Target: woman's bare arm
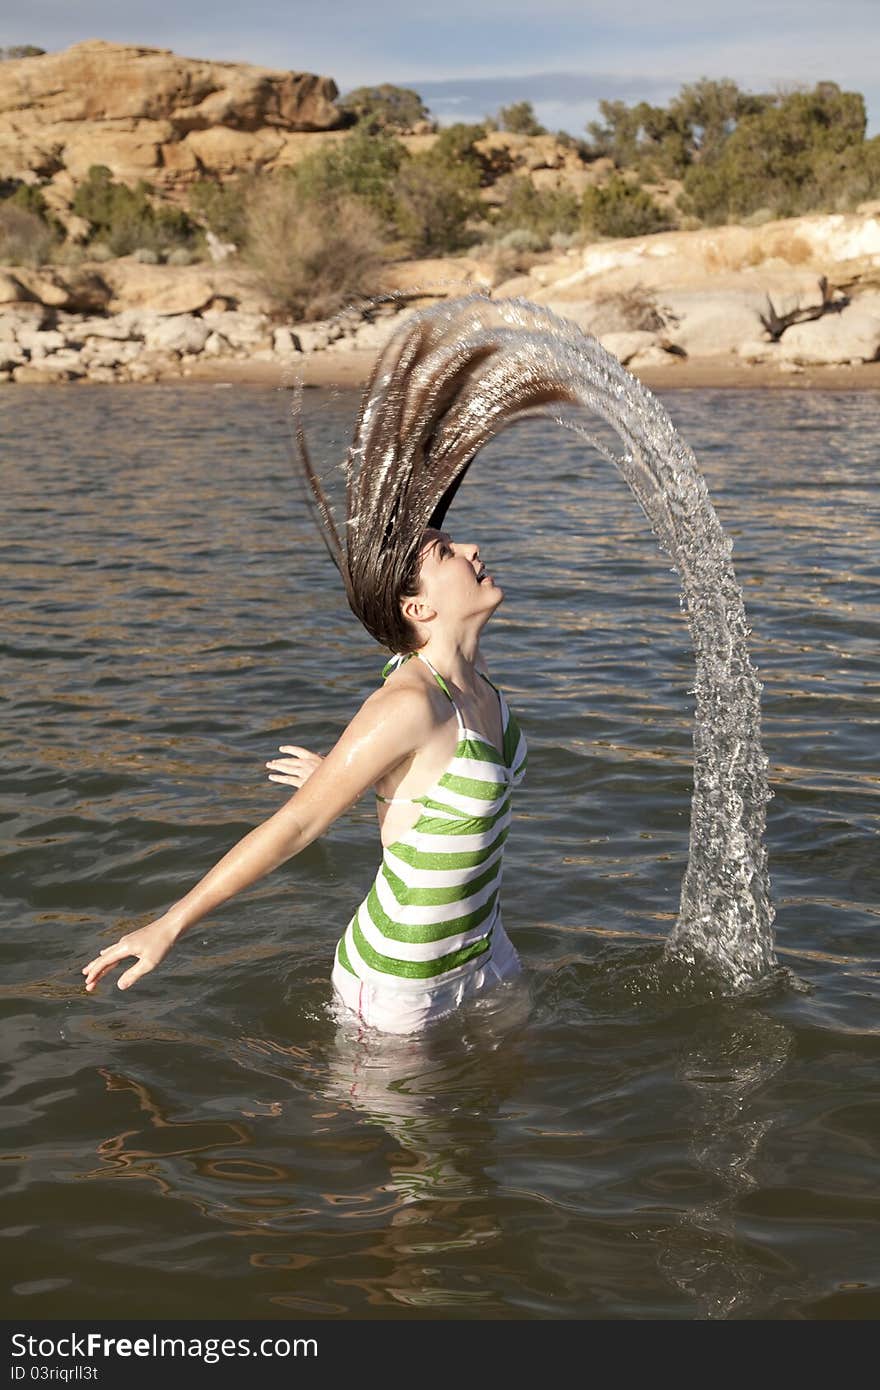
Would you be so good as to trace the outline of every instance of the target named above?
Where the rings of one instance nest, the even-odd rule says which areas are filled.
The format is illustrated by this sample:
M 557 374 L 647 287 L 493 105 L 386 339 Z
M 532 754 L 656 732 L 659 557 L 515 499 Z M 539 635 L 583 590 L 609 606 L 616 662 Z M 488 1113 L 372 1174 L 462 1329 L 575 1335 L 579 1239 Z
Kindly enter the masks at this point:
M 408 686 L 382 687 L 369 696 L 333 748 L 295 794 L 274 815 L 243 837 L 189 892 L 156 921 L 121 938 L 83 968 L 86 990 L 91 991 L 108 970 L 133 954 L 139 958 L 118 980 L 119 988 L 127 988 L 162 960 L 178 937 L 219 906 L 310 845 L 370 787 L 423 743 L 433 727 L 432 705 L 426 693 Z

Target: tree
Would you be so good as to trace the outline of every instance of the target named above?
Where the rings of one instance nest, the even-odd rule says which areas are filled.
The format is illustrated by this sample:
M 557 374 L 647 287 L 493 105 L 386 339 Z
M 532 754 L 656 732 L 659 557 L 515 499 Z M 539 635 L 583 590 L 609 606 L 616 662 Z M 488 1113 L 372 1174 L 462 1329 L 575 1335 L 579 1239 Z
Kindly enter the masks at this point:
M 586 189 L 582 201 L 582 214 L 585 224 L 593 231 L 603 236 L 619 238 L 643 235 L 669 229 L 672 224 L 670 216 L 659 207 L 645 190 L 615 174 L 607 184 Z
M 866 110 L 861 94 L 842 91 L 835 82 L 821 82 L 811 91 L 799 91 L 764 100 L 759 110 L 742 116 L 714 155 L 689 168 L 685 178 L 681 206 L 710 224 L 745 216 L 764 206 L 780 217 L 796 216 L 834 202 L 843 179 L 866 163 Z
M 546 135 L 546 129 L 538 122 L 531 101 L 521 101 L 500 109 L 498 113 L 498 121 L 501 130 L 511 133 L 515 133 L 531 136 Z
M 46 50 L 36 46 L 28 44 L 29 45 L 16 45 L 4 48 L 0 48 L 0 60 L 13 60 L 44 55 Z
M 387 83 L 376 86 L 363 86 L 353 90 L 335 103 L 344 111 L 374 130 L 409 130 L 421 122 L 431 119 L 430 112 L 418 94 L 413 90 Z

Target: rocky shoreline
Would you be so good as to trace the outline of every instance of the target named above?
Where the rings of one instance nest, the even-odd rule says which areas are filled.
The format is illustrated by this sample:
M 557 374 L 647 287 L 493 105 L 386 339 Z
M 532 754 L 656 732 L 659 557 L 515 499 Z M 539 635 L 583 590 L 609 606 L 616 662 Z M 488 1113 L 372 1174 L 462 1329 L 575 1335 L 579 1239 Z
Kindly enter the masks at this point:
M 836 388 L 880 386 L 880 206 L 854 213 L 777 221 L 757 228 L 727 227 L 605 242 L 535 259 L 523 273 L 507 276 L 490 257 L 469 256 L 389 263 L 375 297 L 319 322 L 283 322 L 266 294 L 240 264 L 179 266 L 141 263 L 136 256 L 74 267 L 0 268 L 0 383 L 18 384 L 155 382 L 176 379 L 350 385 L 363 383 L 379 349 L 413 310 L 479 289 L 497 298 L 520 297 L 545 306 L 593 335 L 637 377 L 670 385 L 832 385 Z

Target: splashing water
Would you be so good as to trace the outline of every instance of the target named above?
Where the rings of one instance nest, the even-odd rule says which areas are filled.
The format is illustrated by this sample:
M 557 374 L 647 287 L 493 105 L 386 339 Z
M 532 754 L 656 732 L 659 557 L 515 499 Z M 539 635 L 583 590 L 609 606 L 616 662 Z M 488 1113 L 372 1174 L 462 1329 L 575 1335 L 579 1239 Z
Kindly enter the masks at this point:
M 660 403 L 592 336 L 543 307 L 522 299 L 498 300 L 477 293 L 411 314 L 380 353 L 365 393 L 346 467 L 349 511 L 343 542 L 322 496 L 317 498 L 331 553 L 345 575 L 366 574 L 382 562 L 382 546 L 396 527 L 411 545 L 431 517 L 438 524 L 479 448 L 515 420 L 542 414 L 580 435 L 620 470 L 681 578 L 681 603 L 694 643 L 696 661 L 693 793 L 689 853 L 677 919 L 665 953 L 690 966 L 712 968 L 734 990 L 744 989 L 776 967 L 764 835 L 768 764 L 760 743 L 760 685 L 749 657 L 744 606 L 731 561 L 731 543 L 722 531 L 694 457 Z M 622 441 L 625 451 L 618 456 L 583 424 L 583 411 L 602 417 Z M 298 393 L 294 407 L 300 448 L 314 493 L 317 489 L 305 450 Z

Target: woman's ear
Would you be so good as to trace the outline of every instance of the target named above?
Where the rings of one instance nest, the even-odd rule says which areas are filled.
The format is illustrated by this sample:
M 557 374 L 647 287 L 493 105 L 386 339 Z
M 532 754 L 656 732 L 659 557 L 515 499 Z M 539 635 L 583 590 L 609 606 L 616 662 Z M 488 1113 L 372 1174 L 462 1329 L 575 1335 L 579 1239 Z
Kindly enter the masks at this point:
M 401 611 L 403 616 L 407 621 L 417 624 L 431 621 L 436 615 L 436 611 L 433 607 L 424 597 L 416 596 L 407 596 L 401 600 Z

